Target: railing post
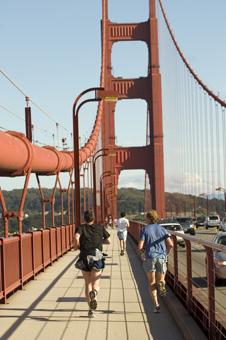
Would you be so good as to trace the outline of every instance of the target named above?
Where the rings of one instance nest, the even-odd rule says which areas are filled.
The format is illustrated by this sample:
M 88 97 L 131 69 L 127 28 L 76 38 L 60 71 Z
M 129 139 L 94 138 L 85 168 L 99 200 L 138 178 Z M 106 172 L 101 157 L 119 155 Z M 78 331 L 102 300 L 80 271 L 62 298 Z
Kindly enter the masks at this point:
M 23 258 L 22 241 L 22 234 L 15 234 L 14 237 L 18 237 L 19 239 L 19 263 L 20 269 L 19 267 L 20 273 L 20 289 L 23 290 Z
M 189 313 L 191 313 L 192 307 L 192 303 L 191 305 L 192 299 L 192 269 L 191 252 L 191 243 L 189 240 L 185 240 L 186 248 L 186 256 L 187 282 L 187 295 L 186 299 L 187 309 Z
M 177 239 L 175 235 L 171 235 L 173 238 L 174 248 L 173 246 L 174 262 L 174 291 L 175 295 L 177 295 L 178 287 L 178 260 L 177 243 Z
M 207 269 L 208 267 L 207 274 L 208 295 L 208 299 L 209 319 L 209 340 L 215 339 L 216 332 L 215 323 L 215 275 L 214 264 L 213 249 L 207 246 L 204 246 L 206 250 L 207 256 Z
M 6 270 L 5 259 L 6 261 L 5 256 L 5 240 L 4 238 L 0 238 L 0 239 L 2 242 L 2 286 L 3 294 L 4 304 L 6 304 Z
M 31 248 L 32 264 L 33 280 L 35 279 L 35 257 L 34 242 L 34 232 L 32 231 L 26 231 L 28 232 L 26 233 L 31 235 L 32 242 L 31 243 L 32 247 Z

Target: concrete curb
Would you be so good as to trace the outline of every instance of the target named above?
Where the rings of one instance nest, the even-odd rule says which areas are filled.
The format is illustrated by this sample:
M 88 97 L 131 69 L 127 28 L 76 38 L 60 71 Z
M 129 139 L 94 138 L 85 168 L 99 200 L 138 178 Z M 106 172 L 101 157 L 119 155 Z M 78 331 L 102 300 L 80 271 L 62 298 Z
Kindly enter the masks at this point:
M 206 340 L 207 338 L 190 314 L 187 311 L 181 303 L 173 293 L 169 287 L 167 290 L 167 296 L 163 298 L 162 299 L 162 300 L 167 307 L 175 321 L 180 329 L 186 340 Z M 137 248 L 137 245 L 133 239 L 130 235 L 128 235 L 128 239 L 131 245 L 134 249 L 137 254 L 142 264 L 143 262 L 141 258 L 140 253 Z

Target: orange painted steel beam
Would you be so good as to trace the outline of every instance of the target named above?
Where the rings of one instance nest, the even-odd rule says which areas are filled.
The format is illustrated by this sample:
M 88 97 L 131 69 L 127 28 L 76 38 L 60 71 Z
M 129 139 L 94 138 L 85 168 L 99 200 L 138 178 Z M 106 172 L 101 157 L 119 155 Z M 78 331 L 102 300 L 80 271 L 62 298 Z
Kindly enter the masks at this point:
M 74 153 L 66 151 L 59 151 L 53 147 L 49 146 L 41 147 L 30 143 L 27 139 L 24 134 L 12 131 L 4 132 L 0 131 L 0 176 L 17 176 L 24 175 L 31 166 L 31 173 L 36 173 L 42 175 L 47 175 L 56 174 L 58 171 L 63 172 L 70 172 L 74 167 Z M 94 150 L 95 150 L 98 139 L 101 124 L 102 110 L 102 104 L 100 104 L 92 134 L 86 144 L 79 151 L 79 162 L 81 166 L 91 155 Z
M 73 158 L 70 153 L 60 152 L 54 148 L 48 147 L 39 147 L 35 145 L 30 144 L 30 153 L 28 147 L 24 142 L 24 138 L 27 138 L 23 134 L 15 133 L 15 135 L 12 135 L 7 132 L 5 133 L 0 130 L 0 150 L 1 148 L 0 157 L 0 176 L 8 176 L 23 175 L 26 170 L 26 164 L 31 163 L 30 165 L 33 172 L 40 174 L 49 174 L 54 173 L 57 168 L 61 171 L 69 171 L 73 166 Z

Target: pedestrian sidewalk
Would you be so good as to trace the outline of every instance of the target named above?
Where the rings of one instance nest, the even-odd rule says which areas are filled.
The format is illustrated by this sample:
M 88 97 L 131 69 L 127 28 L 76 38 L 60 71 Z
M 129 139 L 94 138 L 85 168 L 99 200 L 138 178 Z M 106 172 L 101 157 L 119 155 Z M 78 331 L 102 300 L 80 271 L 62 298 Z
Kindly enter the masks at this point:
M 140 260 L 131 242 L 127 241 L 127 254 L 120 256 L 119 242 L 117 238 L 117 231 L 113 229 L 107 229 L 111 235 L 111 245 L 104 246 L 104 252 L 109 253 L 106 262 L 106 266 L 101 279 L 101 290 L 98 296 L 98 306 L 96 312 L 96 318 L 88 318 L 88 306 L 85 298 L 83 274 L 74 266 L 79 252 L 70 251 L 51 266 L 37 276 L 35 280 L 28 283 L 22 291 L 18 291 L 8 299 L 6 305 L 0 305 L 0 340 L 8 339 L 13 340 L 21 339 L 26 340 L 59 340 L 63 339 L 68 340 L 74 339 L 83 340 L 112 340 L 116 339 L 129 340 L 145 339 L 166 340 L 185 339 L 164 302 L 160 298 L 161 311 L 158 315 L 153 313 L 154 307 L 148 289 L 148 282 Z

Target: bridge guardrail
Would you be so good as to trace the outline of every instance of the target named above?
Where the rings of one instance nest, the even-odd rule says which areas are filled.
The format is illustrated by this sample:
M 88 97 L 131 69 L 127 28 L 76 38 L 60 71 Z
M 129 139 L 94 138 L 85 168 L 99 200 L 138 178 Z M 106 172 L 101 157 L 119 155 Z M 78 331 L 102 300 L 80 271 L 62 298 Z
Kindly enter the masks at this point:
M 19 289 L 22 290 L 25 283 L 35 278 L 36 275 L 47 267 L 73 247 L 73 237 L 75 230 L 75 225 L 73 224 L 56 227 L 25 233 L 6 238 L 0 238 L 0 303 L 6 303 L 6 298 Z
M 225 290 L 215 285 L 215 275 L 213 249 L 219 250 L 226 253 L 226 246 L 216 244 L 202 239 L 172 231 L 170 231 L 174 245 L 173 251 L 168 255 L 168 269 L 166 277 L 167 284 L 195 320 L 206 336 L 210 339 L 226 339 L 226 305 L 223 301 L 226 296 Z M 140 230 L 146 224 L 133 221 L 130 221 L 130 228 L 127 230 L 137 244 L 138 243 Z M 180 251 L 177 242 L 176 236 L 184 237 L 186 247 Z

